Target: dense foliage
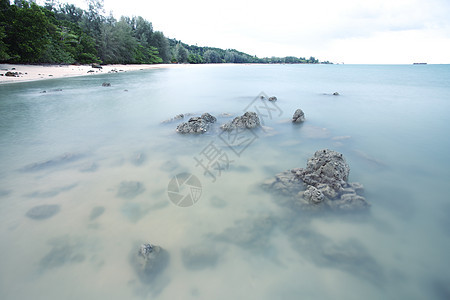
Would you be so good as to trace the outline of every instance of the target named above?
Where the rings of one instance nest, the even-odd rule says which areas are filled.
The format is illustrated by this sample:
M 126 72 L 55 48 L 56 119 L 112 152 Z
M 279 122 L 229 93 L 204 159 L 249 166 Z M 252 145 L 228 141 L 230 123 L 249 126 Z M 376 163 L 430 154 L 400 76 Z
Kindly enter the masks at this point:
M 11 5 L 9 0 L 0 0 L 0 62 L 23 63 L 64 63 L 68 64 L 77 63 L 85 64 L 90 63 L 101 63 L 110 64 L 114 63 L 127 64 L 182 63 L 198 64 L 205 63 L 320 63 L 315 57 L 308 58 L 284 57 L 260 58 L 232 49 L 225 50 L 216 48 L 188 45 L 174 39 L 167 39 L 162 32 L 154 31 L 152 23 L 140 17 L 122 17 L 118 21 L 112 16 L 103 16 L 103 0 L 88 0 L 88 10 L 83 10 L 71 4 L 57 4 L 52 0 L 48 0 L 44 6 L 39 6 L 32 1 L 16 0 Z

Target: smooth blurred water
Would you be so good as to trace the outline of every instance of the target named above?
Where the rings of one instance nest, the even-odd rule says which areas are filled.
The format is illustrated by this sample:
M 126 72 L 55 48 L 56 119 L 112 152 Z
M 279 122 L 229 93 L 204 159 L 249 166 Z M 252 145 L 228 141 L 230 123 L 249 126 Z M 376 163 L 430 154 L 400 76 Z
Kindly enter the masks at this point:
M 292 299 L 450 299 L 450 244 L 449 159 L 450 65 L 203 65 L 13 84 L 0 87 L 0 299 L 11 299 Z M 278 199 L 259 188 L 263 181 L 281 171 L 306 166 L 306 160 L 322 147 L 342 152 L 350 166 L 350 180 L 364 183 L 367 199 L 372 205 L 369 214 L 311 216 L 280 205 Z M 219 114 L 241 115 L 246 108 L 268 114 L 257 97 L 262 92 L 279 98 L 270 115 L 263 118 L 264 130 L 259 130 L 252 143 L 238 155 L 224 144 L 217 126 L 232 119 Z M 145 242 L 160 245 L 170 253 L 169 265 L 150 285 L 141 282 L 128 258 L 138 252 L 135 246 Z M 170 178 L 182 172 L 192 173 L 200 179 L 203 188 L 200 200 L 193 207 L 179 208 L 169 201 L 167 189 Z M 206 135 L 184 136 L 174 132 L 178 123 L 160 123 L 180 113 L 194 113 L 200 115 L 203 111 L 218 116 L 218 123 Z M 209 144 L 218 147 L 232 161 L 228 169 L 212 170 L 216 180 L 205 174 L 195 160 Z M 50 218 L 39 220 L 25 216 L 31 208 L 43 204 L 58 205 L 60 209 Z M 289 120 L 298 107 L 306 113 L 306 123 L 294 127 Z M 139 189 L 129 195 L 121 190 L 129 182 L 139 182 Z M 201 253 L 190 261 L 189 253 Z M 101 87 L 102 82 L 110 82 L 112 87 Z

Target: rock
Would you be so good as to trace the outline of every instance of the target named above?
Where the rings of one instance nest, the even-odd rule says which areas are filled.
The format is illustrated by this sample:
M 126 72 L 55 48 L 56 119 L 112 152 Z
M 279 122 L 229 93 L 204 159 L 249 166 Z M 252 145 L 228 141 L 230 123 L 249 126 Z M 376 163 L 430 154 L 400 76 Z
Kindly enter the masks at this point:
M 111 84 L 107 82 L 103 82 L 102 85 L 104 87 L 111 87 Z
M 91 211 L 91 213 L 89 217 L 89 220 L 92 221 L 96 219 L 102 215 L 104 213 L 105 209 L 105 208 L 101 206 L 96 206 L 98 207 L 94 207 Z
M 295 123 L 301 123 L 305 121 L 305 118 L 304 113 L 301 109 L 297 109 L 294 113 L 294 114 L 292 118 L 292 122 Z
M 53 216 L 59 212 L 60 210 L 60 206 L 55 204 L 51 205 L 39 205 L 32 208 L 26 213 L 26 216 L 32 219 L 39 220 L 41 220 L 49 218 Z
M 134 198 L 145 190 L 142 183 L 137 181 L 122 181 L 119 186 L 118 193 L 117 191 L 117 196 L 121 198 L 130 199 Z
M 87 71 L 87 73 L 94 73 L 96 71 L 92 70 L 88 70 L 90 71 Z
M 241 128 L 242 129 L 252 129 L 261 126 L 260 121 L 258 115 L 254 112 L 245 112 L 244 115 L 234 118 L 231 122 L 221 125 L 221 129 L 225 131 L 230 131 Z
M 143 283 L 149 283 L 153 282 L 157 275 L 161 273 L 167 267 L 170 257 L 168 252 L 159 246 L 153 245 L 149 243 L 140 245 L 138 251 L 134 250 L 131 255 L 131 263 L 136 272 Z
M 9 71 L 5 73 L 5 76 L 12 77 L 19 77 L 19 76 L 18 72 L 13 72 Z
M 199 117 L 193 117 L 189 119 L 189 121 L 178 125 L 176 131 L 179 133 L 185 134 L 192 133 L 202 133 L 206 132 L 209 128 L 209 123 L 203 119 Z
M 318 189 L 312 186 L 309 186 L 305 192 L 303 193 L 303 197 L 306 201 L 307 203 L 312 204 L 318 204 L 324 201 L 324 197 L 325 198 L 322 192 Z
M 321 183 L 334 183 L 336 182 L 340 184 L 348 179 L 350 169 L 344 158 L 342 154 L 328 149 L 323 149 L 325 150 L 316 151 L 313 157 L 310 158 L 307 163 L 307 168 L 303 171 L 302 180 L 311 185 L 315 186 Z
M 179 114 L 172 118 L 161 122 L 162 124 L 169 123 L 183 119 L 186 116 L 183 114 Z
M 337 96 L 341 95 L 337 92 L 335 92 L 331 95 Z
M 217 119 L 213 116 L 208 113 L 204 113 L 199 117 L 194 117 L 190 118 L 188 122 L 185 122 L 178 125 L 176 131 L 183 134 L 192 133 L 202 133 L 206 132 L 209 128 L 210 124 L 216 122 Z
M 210 246 L 204 245 L 195 245 L 182 249 L 182 260 L 184 265 L 187 269 L 194 270 L 198 270 L 206 268 L 215 266 L 219 258 L 219 254 L 213 245 L 208 245 Z
M 96 64 L 94 63 L 90 66 L 93 68 L 102 69 L 102 66 L 100 64 Z
M 35 171 L 39 171 L 47 168 L 60 166 L 78 160 L 83 157 L 83 155 L 75 153 L 66 153 L 62 155 L 53 159 L 48 160 L 43 162 L 35 163 L 26 166 L 21 170 L 24 171 L 30 172 Z
M 365 209 L 371 205 L 362 196 L 364 189 L 361 183 L 347 183 L 350 169 L 342 154 L 328 149 L 324 149 L 315 152 L 314 156 L 307 160 L 307 167 L 289 170 L 276 175 L 275 178 L 264 182 L 263 188 L 272 192 L 286 196 L 291 200 L 286 202 L 294 206 L 299 206 L 303 209 L 307 210 L 318 204 L 325 208 L 333 210 L 348 211 L 352 211 Z
M 213 116 L 208 113 L 205 113 L 201 115 L 201 118 L 205 120 L 207 122 L 211 123 L 215 123 L 217 121 L 216 117 Z
M 268 100 L 271 101 L 277 101 L 277 97 L 273 96 L 271 97 L 269 97 Z

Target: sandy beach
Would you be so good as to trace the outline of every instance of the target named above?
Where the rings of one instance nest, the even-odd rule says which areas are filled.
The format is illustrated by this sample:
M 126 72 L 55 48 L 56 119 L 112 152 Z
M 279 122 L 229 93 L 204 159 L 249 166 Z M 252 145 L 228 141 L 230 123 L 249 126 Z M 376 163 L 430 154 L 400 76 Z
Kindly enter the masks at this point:
M 178 66 L 171 64 L 139 65 L 105 65 L 101 68 L 94 68 L 90 65 L 30 65 L 8 64 L 0 64 L 0 84 L 42 80 L 58 78 L 93 75 L 121 72 L 137 71 L 147 69 L 164 68 Z M 7 71 L 16 74 L 16 76 L 6 76 Z

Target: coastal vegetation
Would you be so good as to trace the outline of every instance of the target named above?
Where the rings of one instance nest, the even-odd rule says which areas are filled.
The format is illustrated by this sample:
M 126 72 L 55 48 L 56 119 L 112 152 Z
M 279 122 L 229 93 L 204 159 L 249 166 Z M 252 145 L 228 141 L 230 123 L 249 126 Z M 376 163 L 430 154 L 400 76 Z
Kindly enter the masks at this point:
M 175 39 L 169 39 L 160 31 L 155 31 L 151 22 L 141 17 L 122 17 L 118 20 L 114 18 L 112 14 L 105 16 L 103 8 L 103 0 L 88 0 L 88 9 L 84 10 L 73 5 L 57 3 L 53 0 L 48 0 L 42 7 L 32 1 L 16 0 L 11 4 L 9 0 L 0 0 L 0 62 L 18 63 L 85 64 L 93 63 L 114 64 L 146 64 L 169 63 L 188 63 L 192 64 L 215 63 L 324 63 L 313 57 L 308 58 L 300 57 L 282 57 L 260 58 L 232 49 L 225 49 L 189 45 Z

